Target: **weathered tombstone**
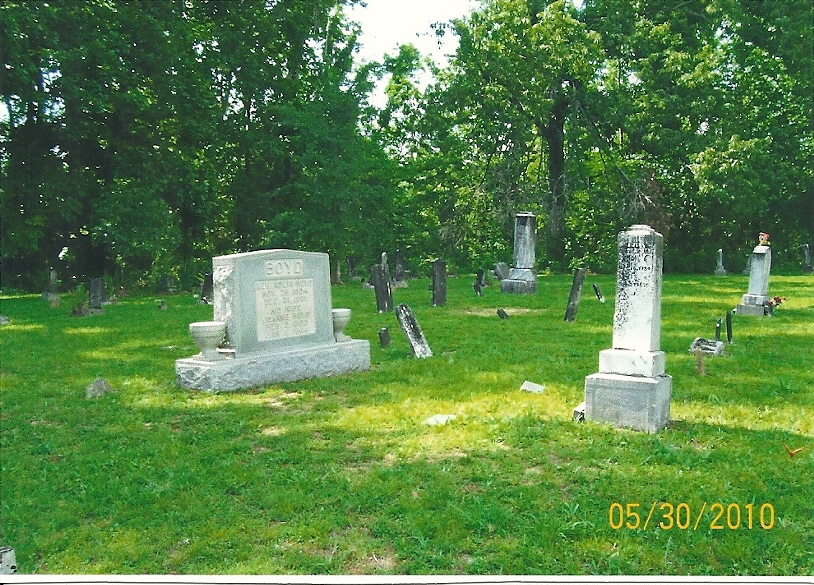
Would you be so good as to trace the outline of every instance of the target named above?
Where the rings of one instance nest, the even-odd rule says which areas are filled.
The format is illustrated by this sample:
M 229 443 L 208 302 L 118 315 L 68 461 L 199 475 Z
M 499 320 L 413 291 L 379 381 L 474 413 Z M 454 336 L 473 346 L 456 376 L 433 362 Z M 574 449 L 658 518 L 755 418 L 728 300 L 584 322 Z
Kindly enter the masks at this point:
M 717 252 L 717 264 L 714 273 L 717 276 L 725 276 L 727 273 L 723 264 L 723 251 L 719 248 Z
M 803 270 L 804 274 L 812 274 L 812 268 L 810 250 L 810 246 L 807 242 L 803 247 L 804 253 L 804 263 Z
M 486 279 L 486 271 L 483 269 L 478 269 L 476 276 L 476 281 L 478 285 L 482 288 L 488 286 Z
M 205 304 L 212 304 L 214 294 L 213 273 L 209 272 L 204 275 L 204 279 L 202 285 L 200 296 L 200 301 Z
M 15 551 L 12 547 L 4 546 L 0 548 L 0 574 L 16 574 L 18 570 Z
M 386 252 L 382 252 L 380 264 L 382 268 L 385 275 L 387 281 L 390 282 L 392 281 L 391 275 L 388 262 L 388 257 Z
M 768 291 L 771 266 L 771 246 L 761 243 L 754 248 L 751 256 L 749 284 L 747 293 L 743 295 L 741 303 L 736 308 L 737 315 L 756 316 L 763 316 L 767 314 L 766 307 L 769 301 Z
M 256 387 L 272 383 L 341 374 L 370 369 L 370 349 L 368 340 L 336 340 L 332 313 L 329 258 L 327 254 L 280 249 L 213 257 L 213 321 L 192 324 L 198 326 L 225 324 L 225 335 L 229 350 L 211 351 L 205 359 L 202 354 L 189 358 L 177 360 L 175 365 L 178 384 L 182 387 L 214 391 L 224 391 Z
M 432 352 L 412 311 L 406 304 L 400 304 L 396 309 L 397 318 L 410 346 L 413 353 L 416 358 L 426 358 L 432 356 Z
M 388 327 L 382 327 L 378 333 L 381 348 L 385 348 L 390 346 L 391 342 L 389 331 Z
M 732 343 L 732 315 L 731 311 L 727 311 L 725 320 L 726 326 L 726 334 L 728 343 Z
M 101 310 L 103 303 L 107 302 L 108 298 L 106 289 L 103 278 L 97 278 L 90 278 L 88 282 L 89 298 L 89 308 L 92 309 Z
M 585 276 L 587 269 L 585 268 L 577 268 L 574 273 L 571 290 L 570 289 L 569 297 L 564 320 L 567 322 L 572 322 L 575 320 L 583 288 Z
M 672 378 L 665 374 L 665 354 L 660 347 L 663 236 L 646 225 L 634 225 L 628 230 L 619 234 L 616 303 L 614 316 L 612 348 L 599 353 L 599 372 L 585 377 L 585 418 L 590 421 L 605 422 L 618 426 L 656 433 L 669 422 Z
M 57 273 L 55 269 L 51 268 L 49 271 L 47 284 L 41 297 L 48 302 L 52 306 L 58 306 L 60 301 L 60 297 L 58 293 L 58 284 Z
M 498 308 L 496 312 L 499 317 L 504 320 L 509 318 L 509 316 L 504 309 L 500 308 Z
M 397 249 L 394 255 L 394 286 L 397 288 L 403 288 L 407 287 L 407 283 L 405 280 L 404 257 L 403 250 Z
M 510 270 L 508 265 L 503 262 L 499 262 L 495 264 L 494 272 L 495 276 L 498 280 L 502 280 L 507 278 L 509 274 Z
M 86 398 L 89 399 L 101 397 L 105 394 L 113 391 L 113 389 L 109 383 L 103 378 L 96 378 L 93 382 L 86 387 Z
M 482 289 L 479 281 L 476 279 L 473 283 L 473 288 L 477 296 L 480 297 L 482 296 Z
M 440 259 L 436 259 L 432 264 L 432 306 L 444 306 L 446 303 L 446 294 L 447 290 L 446 277 L 446 264 L 444 260 Z
M 349 255 L 346 259 L 346 260 L 348 267 L 348 271 L 349 275 L 353 276 L 355 273 L 356 267 L 356 263 L 355 259 L 353 255 Z
M 751 268 L 752 258 L 751 254 L 747 256 L 746 264 L 742 274 L 747 275 L 751 274 Z
M 378 312 L 380 313 L 393 312 L 393 307 L 392 292 L 391 285 L 384 267 L 380 264 L 376 264 L 371 267 L 371 283 L 374 289 Z
M 10 323 L 10 319 L 4 315 L 0 315 L 0 326 L 8 325 Z
M 535 259 L 536 222 L 534 214 L 530 213 L 517 213 L 515 220 L 514 253 L 514 265 L 507 277 L 501 280 L 501 293 L 532 294 L 537 291 L 537 277 L 534 269 Z
M 605 303 L 605 299 L 602 293 L 598 284 L 594 283 L 592 286 L 594 291 L 597 298 L 601 303 Z
M 715 339 L 715 341 L 720 341 L 720 338 L 722 326 L 722 319 L 718 318 L 716 322 Z
M 722 354 L 724 349 L 724 345 L 722 341 L 718 340 L 708 340 L 697 336 L 692 342 L 688 350 L 691 353 L 696 353 L 698 350 L 704 354 L 717 356 Z

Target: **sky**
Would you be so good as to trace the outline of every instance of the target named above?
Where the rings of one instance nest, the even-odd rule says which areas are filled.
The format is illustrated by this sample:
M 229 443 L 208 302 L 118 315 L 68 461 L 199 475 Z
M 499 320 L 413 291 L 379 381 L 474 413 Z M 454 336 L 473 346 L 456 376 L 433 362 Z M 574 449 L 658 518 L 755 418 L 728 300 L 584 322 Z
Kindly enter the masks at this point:
M 447 22 L 451 19 L 467 15 L 480 4 L 477 0 L 365 0 L 366 6 L 355 5 L 348 13 L 348 18 L 360 23 L 362 31 L 360 39 L 361 47 L 357 57 L 360 62 L 380 61 L 385 53 L 396 55 L 399 45 L 413 43 L 422 55 L 429 56 L 440 65 L 446 65 L 447 60 L 445 56 L 454 53 L 457 46 L 457 39 L 451 32 L 445 35 L 440 47 L 431 25 L 436 22 Z M 374 105 L 381 107 L 386 104 L 383 89 L 387 81 L 382 79 L 368 100 Z M 428 74 L 418 80 L 420 86 L 432 81 Z

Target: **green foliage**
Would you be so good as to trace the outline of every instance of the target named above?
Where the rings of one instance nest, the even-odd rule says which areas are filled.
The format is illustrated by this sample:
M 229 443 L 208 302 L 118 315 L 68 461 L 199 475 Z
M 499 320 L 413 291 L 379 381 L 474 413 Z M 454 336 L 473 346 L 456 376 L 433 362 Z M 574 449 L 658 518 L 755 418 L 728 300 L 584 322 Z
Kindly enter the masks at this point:
M 173 361 L 195 353 L 187 323 L 210 318 L 213 311 L 190 295 L 167 295 L 165 312 L 157 309 L 154 297 L 123 297 L 100 315 L 73 318 L 69 313 L 80 297 L 66 294 L 54 309 L 37 295 L 0 295 L 0 312 L 12 321 L 0 328 L 0 447 L 2 541 L 14 547 L 21 574 L 361 574 L 768 575 L 808 576 L 814 569 L 810 540 L 814 529 L 814 373 L 809 366 L 814 335 L 814 279 L 805 276 L 771 278 L 771 294 L 788 297 L 771 318 L 734 317 L 734 341 L 723 356 L 705 359 L 706 375 L 698 375 L 688 345 L 698 335 L 712 336 L 716 319 L 737 303 L 747 284 L 745 277 L 666 277 L 663 290 L 662 343 L 673 384 L 670 425 L 655 435 L 572 421 L 570 412 L 583 398 L 585 376 L 596 372 L 598 352 L 611 346 L 614 277 L 592 275 L 609 300 L 601 305 L 586 286 L 575 323 L 562 321 L 571 280 L 567 274 L 540 278 L 536 296 L 502 295 L 494 284 L 475 297 L 469 276 L 448 281 L 448 305 L 431 308 L 426 279 L 414 280 L 393 295 L 413 308 L 435 356 L 414 360 L 393 314 L 377 314 L 372 291 L 356 286 L 333 286 L 333 304 L 353 309 L 347 334 L 372 342 L 370 372 L 274 385 L 244 392 L 212 394 L 177 389 Z M 647 530 L 611 526 L 611 505 L 639 504 L 642 525 L 653 503 L 691 506 L 694 521 L 706 501 L 706 511 L 698 527 L 659 529 L 661 511 L 657 508 Z M 712 503 L 740 506 L 741 528 L 710 529 Z M 114 392 L 86 400 L 85 387 L 99 375 L 109 381 Z M 759 507 L 768 502 L 776 517 L 770 531 L 759 527 Z M 444 413 L 457 418 L 439 427 L 422 424 L 429 416 Z M 519 391 L 524 379 L 546 385 L 542 395 Z M 376 334 L 389 326 L 393 345 L 381 349 Z M 746 528 L 748 504 L 754 504 L 753 528 Z M 790 459 L 782 444 L 804 450 Z M 494 312 L 499 305 L 511 316 L 501 321 Z

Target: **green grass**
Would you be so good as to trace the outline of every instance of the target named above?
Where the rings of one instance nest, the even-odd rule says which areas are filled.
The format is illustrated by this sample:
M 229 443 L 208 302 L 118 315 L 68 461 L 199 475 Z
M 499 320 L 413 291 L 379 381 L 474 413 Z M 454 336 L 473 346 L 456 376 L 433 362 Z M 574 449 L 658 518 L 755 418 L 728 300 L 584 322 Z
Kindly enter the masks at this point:
M 770 293 L 788 297 L 771 318 L 734 317 L 734 342 L 723 357 L 705 359 L 707 376 L 698 375 L 687 348 L 695 336 L 713 337 L 716 319 L 739 302 L 748 278 L 667 276 L 664 283 L 662 341 L 674 387 L 670 425 L 655 435 L 571 420 L 571 410 L 583 399 L 584 377 L 597 371 L 599 351 L 611 346 L 614 278 L 588 276 L 576 323 L 563 322 L 571 276 L 541 277 L 535 296 L 502 295 L 495 285 L 476 298 L 469 277 L 449 280 L 448 305 L 431 308 L 427 280 L 416 280 L 393 296 L 412 307 L 435 355 L 427 360 L 413 360 L 393 314 L 377 314 L 373 292 L 356 284 L 333 287 L 333 304 L 354 310 L 346 334 L 371 341 L 371 372 L 275 385 L 253 391 L 217 394 L 180 390 L 174 382 L 174 360 L 195 353 L 186 324 L 212 317 L 212 307 L 198 305 L 192 295 L 166 296 L 168 310 L 158 311 L 154 297 L 127 297 L 97 316 L 71 317 L 74 297 L 51 309 L 38 295 L 1 297 L 0 312 L 13 321 L 0 329 L 2 366 L 0 506 L 1 543 L 15 548 L 20 573 L 345 574 L 352 573 L 739 575 L 812 575 L 814 564 L 814 277 L 773 276 Z M 611 505 L 637 504 L 642 526 L 654 501 L 658 503 L 646 530 L 611 527 Z M 691 513 L 689 527 L 661 529 L 662 503 Z M 741 527 L 710 529 L 716 502 L 742 515 Z M 85 399 L 84 387 L 101 375 L 117 390 L 98 399 Z M 442 427 L 421 424 L 434 413 L 458 416 Z M 524 379 L 546 385 L 541 396 L 518 390 Z M 378 345 L 378 329 L 389 326 L 393 343 L 385 350 Z M 760 527 L 759 510 L 769 520 L 767 503 L 774 508 L 774 524 L 769 530 Z M 600 305 L 590 289 L 598 282 L 609 301 Z M 782 444 L 805 449 L 791 459 Z M 503 307 L 512 318 L 499 320 L 496 307 Z M 750 503 L 753 528 L 745 528 Z

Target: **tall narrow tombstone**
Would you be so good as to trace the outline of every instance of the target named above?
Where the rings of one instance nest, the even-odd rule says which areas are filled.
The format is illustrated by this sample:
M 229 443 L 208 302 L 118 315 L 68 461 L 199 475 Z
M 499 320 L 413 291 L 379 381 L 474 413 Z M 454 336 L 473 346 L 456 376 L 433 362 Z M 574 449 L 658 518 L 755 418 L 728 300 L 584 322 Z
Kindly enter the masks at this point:
M 726 334 L 728 343 L 732 343 L 732 315 L 731 311 L 727 311 L 725 320 L 726 326 Z
M 378 312 L 381 313 L 388 313 L 393 311 L 392 289 L 384 267 L 381 263 L 371 266 L 371 283 L 374 289 Z
M 725 268 L 723 264 L 723 251 L 719 248 L 717 252 L 717 264 L 714 273 L 717 276 L 724 276 L 727 274 Z
M 812 268 L 810 250 L 810 246 L 807 242 L 803 247 L 804 255 L 804 259 L 803 274 L 812 274 Z
M 577 268 L 574 273 L 571 290 L 570 291 L 565 317 L 565 322 L 572 322 L 575 320 L 583 288 L 585 276 L 587 269 L 585 268 Z
M 444 306 L 446 303 L 447 286 L 446 281 L 446 264 L 444 260 L 440 259 L 436 259 L 432 264 L 432 306 Z
M 368 340 L 343 339 L 337 342 L 332 313 L 329 258 L 327 254 L 281 249 L 250 252 L 212 258 L 214 288 L 213 321 L 191 324 L 190 331 L 202 351 L 199 355 L 175 361 L 178 386 L 211 391 L 224 391 L 256 387 L 279 382 L 334 375 L 370 369 L 370 349 Z M 217 350 L 205 344 L 207 331 L 222 339 L 224 325 L 229 351 Z
M 59 300 L 59 296 L 57 291 L 58 285 L 57 273 L 55 269 L 51 268 L 48 274 L 48 279 L 44 290 L 42 294 L 42 298 L 47 301 L 53 303 Z
M 103 278 L 90 278 L 88 282 L 89 298 L 89 308 L 98 310 L 102 308 L 102 304 L 108 301 L 107 293 Z
M 397 288 L 403 288 L 407 286 L 405 279 L 404 254 L 401 249 L 397 249 L 394 255 L 394 275 L 393 273 L 394 285 Z
M 534 269 L 535 261 L 536 221 L 533 213 L 517 213 L 515 220 L 514 251 L 514 265 L 506 278 L 501 281 L 501 292 L 520 294 L 535 294 L 537 289 L 537 277 Z
M 200 298 L 201 302 L 207 304 L 212 304 L 213 300 L 214 292 L 213 273 L 205 273 L 201 289 Z
M 388 282 L 392 281 L 391 275 L 388 262 L 388 257 L 386 252 L 382 252 L 381 257 L 381 266 L 384 272 L 386 278 Z
M 488 286 L 486 279 L 486 271 L 483 269 L 479 269 L 476 274 L 476 281 L 480 288 Z
M 426 358 L 432 356 L 432 352 L 416 319 L 410 307 L 405 304 L 400 304 L 396 309 L 397 318 L 402 329 L 407 339 L 413 353 L 416 358 Z
M 612 348 L 599 353 L 599 372 L 585 377 L 585 418 L 590 421 L 605 422 L 618 426 L 656 433 L 669 422 L 672 378 L 665 374 L 665 353 L 660 350 L 660 338 L 663 236 L 646 225 L 634 225 L 626 231 L 619 234 L 616 305 L 614 315 Z
M 605 303 L 605 297 L 604 297 L 598 284 L 594 283 L 595 284 L 592 284 L 593 289 L 597 298 L 601 303 Z
M 751 257 L 749 283 L 747 293 L 743 295 L 741 302 L 736 308 L 736 313 L 740 315 L 753 316 L 766 316 L 766 307 L 769 301 L 768 291 L 771 266 L 771 247 L 762 243 L 754 247 Z
M 351 277 L 355 275 L 356 267 L 356 263 L 355 259 L 353 255 L 349 255 L 346 259 L 347 264 L 348 268 L 348 273 Z

